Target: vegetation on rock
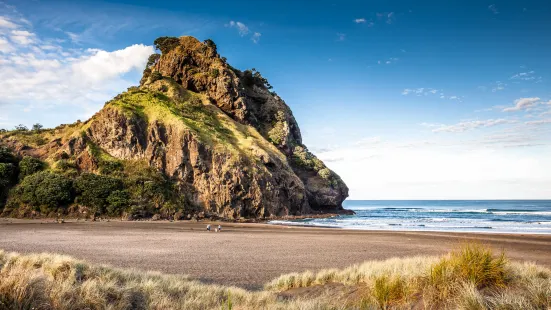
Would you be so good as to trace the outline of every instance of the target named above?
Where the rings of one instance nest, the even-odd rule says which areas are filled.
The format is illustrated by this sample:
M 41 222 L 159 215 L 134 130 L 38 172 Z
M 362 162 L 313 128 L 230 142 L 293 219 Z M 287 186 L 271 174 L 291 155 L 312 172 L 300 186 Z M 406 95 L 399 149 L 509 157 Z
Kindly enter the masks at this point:
M 342 202 L 349 193 L 346 185 L 301 143 L 300 131 L 288 106 L 269 90 L 272 85 L 255 69 L 242 72 L 231 67 L 218 55 L 216 44 L 211 40 L 199 41 L 192 37 L 160 37 L 153 43 L 162 54 L 152 54 L 148 59 L 140 85 L 116 96 L 88 121 L 46 129 L 36 123 L 30 131 L 22 124 L 14 130 L 0 133 L 0 144 L 14 151 L 13 160 L 0 162 L 0 210 L 4 216 L 47 216 L 53 213 L 65 216 L 92 217 L 100 215 L 121 216 L 129 219 L 156 216 L 166 218 L 190 218 L 201 213 L 230 218 L 280 216 L 342 210 Z M 40 202 L 35 198 L 52 191 L 55 186 L 61 187 L 60 197 L 53 196 L 50 201 Z M 31 183 L 38 187 L 35 191 L 26 187 Z

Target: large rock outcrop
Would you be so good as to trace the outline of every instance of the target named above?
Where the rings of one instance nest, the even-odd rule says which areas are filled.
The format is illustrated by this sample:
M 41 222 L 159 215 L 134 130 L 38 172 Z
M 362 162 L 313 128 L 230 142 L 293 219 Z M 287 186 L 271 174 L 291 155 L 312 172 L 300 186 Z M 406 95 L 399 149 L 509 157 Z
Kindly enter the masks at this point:
M 330 170 L 302 144 L 300 130 L 289 108 L 282 99 L 270 90 L 267 81 L 256 71 L 240 71 L 233 68 L 220 57 L 213 42 L 209 40 L 203 43 L 192 37 L 171 38 L 171 48 L 164 47 L 162 55 L 152 57 L 139 86 L 117 96 L 87 122 L 66 126 L 45 136 L 48 141 L 40 146 L 32 146 L 8 136 L 0 137 L 1 141 L 19 153 L 39 157 L 51 162 L 65 158 L 73 158 L 80 171 L 98 172 L 105 158 L 146 163 L 164 173 L 174 184 L 175 190 L 200 209 L 229 218 L 260 218 L 289 215 L 302 215 L 321 212 L 338 212 L 342 210 L 342 202 L 348 195 L 348 188 L 336 174 Z
M 291 165 L 306 187 L 308 201 L 313 209 L 328 209 L 339 208 L 342 202 L 348 195 L 348 189 L 339 177 L 308 151 L 302 143 L 300 129 L 289 108 L 281 98 L 269 90 L 264 80 L 258 73 L 251 71 L 242 72 L 231 67 L 217 54 L 215 46 L 200 42 L 192 37 L 182 37 L 178 45 L 161 56 L 151 69 L 171 78 L 186 89 L 205 94 L 209 100 L 237 121 L 253 126 L 267 139 L 279 148 L 287 157 Z

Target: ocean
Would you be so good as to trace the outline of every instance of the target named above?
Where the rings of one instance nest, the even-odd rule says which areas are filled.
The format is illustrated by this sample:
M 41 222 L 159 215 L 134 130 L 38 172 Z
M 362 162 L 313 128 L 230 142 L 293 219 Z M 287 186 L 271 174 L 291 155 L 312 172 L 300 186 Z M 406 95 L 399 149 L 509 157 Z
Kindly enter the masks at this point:
M 385 200 L 348 200 L 343 203 L 345 209 L 355 210 L 356 215 L 319 219 L 306 219 L 290 221 L 270 221 L 274 224 L 319 226 L 352 229 L 371 230 L 437 231 L 460 232 L 509 233 L 551 234 L 551 200 L 409 200 Z

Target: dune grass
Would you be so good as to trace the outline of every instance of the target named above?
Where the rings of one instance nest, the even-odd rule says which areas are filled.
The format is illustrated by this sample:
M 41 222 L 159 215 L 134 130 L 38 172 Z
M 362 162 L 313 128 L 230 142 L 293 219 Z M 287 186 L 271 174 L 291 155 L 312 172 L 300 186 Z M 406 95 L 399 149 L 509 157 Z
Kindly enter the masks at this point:
M 407 309 L 420 304 L 422 308 L 441 309 L 551 309 L 551 270 L 531 263 L 508 262 L 504 253 L 495 254 L 490 248 L 480 244 L 464 244 L 457 249 L 442 257 L 418 257 L 369 262 L 352 266 L 343 270 L 323 270 L 316 274 L 309 272 L 284 275 L 265 285 L 265 289 L 271 291 L 284 291 L 296 288 L 334 283 L 341 283 L 347 285 L 359 285 L 364 288 L 359 309 Z
M 508 262 L 503 253 L 495 254 L 487 247 L 476 244 L 467 244 L 443 257 L 418 257 L 367 262 L 341 270 L 333 269 L 284 275 L 267 284 L 264 291 L 250 291 L 235 287 L 228 287 L 201 283 L 184 276 L 118 269 L 106 266 L 97 266 L 66 256 L 50 254 L 22 254 L 0 252 L 0 309 L 226 309 L 470 309 L 549 309 L 551 305 L 551 270 L 531 263 Z M 310 299 L 301 298 L 299 287 L 314 290 L 330 283 L 346 288 L 356 288 L 359 294 L 341 298 L 337 295 L 318 294 L 310 295 Z M 282 291 L 293 293 L 291 298 L 280 295 Z

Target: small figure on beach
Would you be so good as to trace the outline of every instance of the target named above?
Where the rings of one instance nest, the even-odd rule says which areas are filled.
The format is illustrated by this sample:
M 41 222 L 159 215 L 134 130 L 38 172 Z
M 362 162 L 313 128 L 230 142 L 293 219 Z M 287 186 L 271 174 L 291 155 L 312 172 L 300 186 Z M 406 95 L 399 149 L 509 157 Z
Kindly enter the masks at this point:
M 210 231 L 211 229 L 211 225 L 209 223 L 207 226 L 207 231 L 211 232 Z
M 218 225 L 217 232 L 220 232 L 222 229 L 221 225 Z

